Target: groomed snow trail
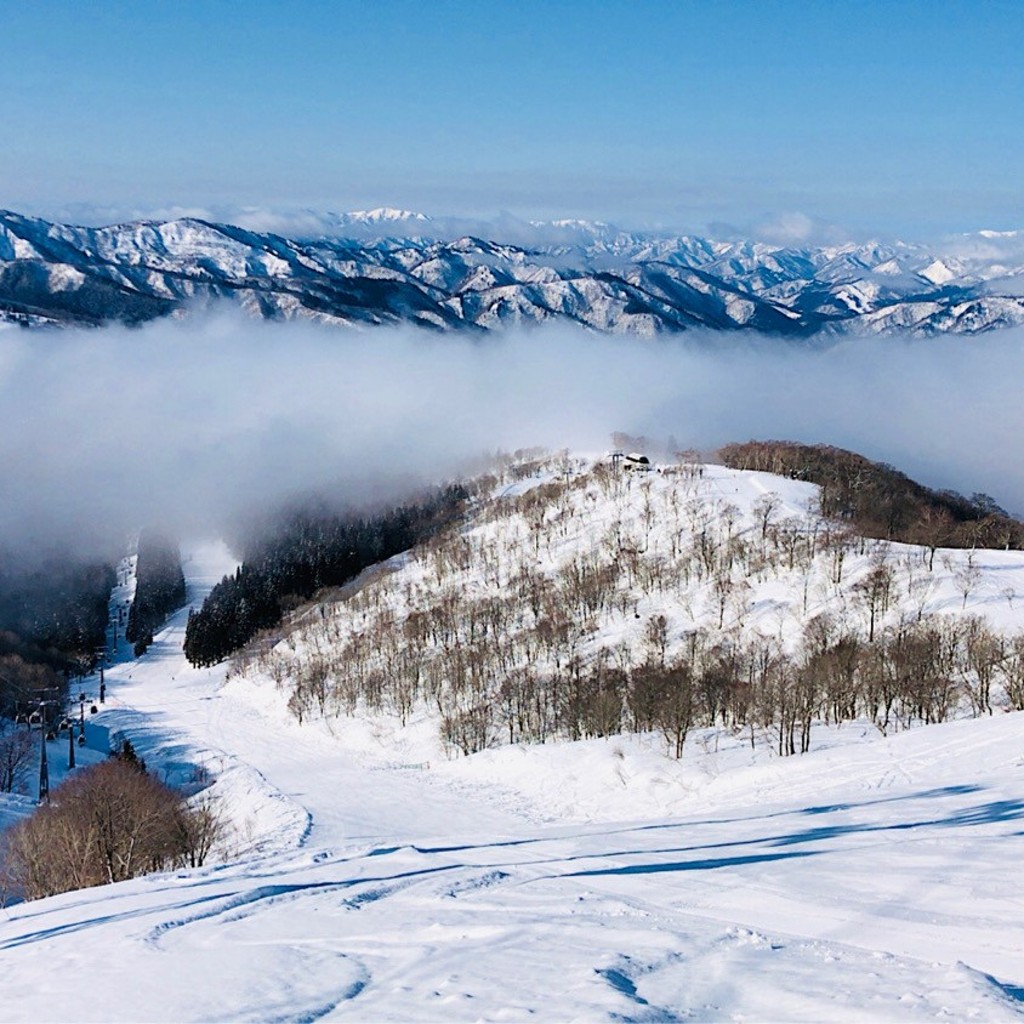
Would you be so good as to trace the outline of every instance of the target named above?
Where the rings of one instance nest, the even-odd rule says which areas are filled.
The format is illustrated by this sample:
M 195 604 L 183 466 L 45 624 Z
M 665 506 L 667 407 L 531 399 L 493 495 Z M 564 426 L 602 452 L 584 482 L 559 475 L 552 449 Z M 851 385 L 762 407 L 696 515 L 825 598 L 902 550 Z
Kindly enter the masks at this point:
M 377 755 L 289 722 L 224 682 L 224 669 L 191 670 L 180 653 L 187 608 L 165 628 L 145 657 L 110 670 L 107 706 L 98 719 L 129 736 L 151 762 L 185 778 L 197 764 L 210 772 L 237 828 L 233 861 L 195 871 L 160 875 L 9 908 L 0 921 L 4 1020 L 644 1020 L 1008 1020 L 1024 1016 L 1024 909 L 1018 869 L 1024 850 L 1024 716 L 1007 714 L 873 739 L 718 775 L 670 815 L 650 816 L 643 802 L 622 820 L 540 822 L 551 806 L 538 783 L 530 806 L 530 779 L 575 771 L 572 786 L 599 804 L 608 764 L 632 764 L 613 741 L 494 752 L 452 767 L 397 767 L 393 748 Z M 222 547 L 196 549 L 186 566 L 192 605 L 233 565 Z M 516 773 L 518 797 L 501 784 L 503 771 Z

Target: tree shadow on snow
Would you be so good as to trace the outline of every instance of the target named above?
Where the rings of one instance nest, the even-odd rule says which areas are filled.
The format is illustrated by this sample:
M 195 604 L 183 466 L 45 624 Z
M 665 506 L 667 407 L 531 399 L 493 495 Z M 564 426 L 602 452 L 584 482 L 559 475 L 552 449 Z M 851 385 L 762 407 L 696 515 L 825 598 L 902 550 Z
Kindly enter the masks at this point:
M 598 854 L 584 852 L 565 857 L 551 857 L 551 861 L 567 862 L 604 857 L 653 856 L 756 847 L 770 849 L 805 844 L 822 843 L 849 836 L 897 833 L 922 829 L 965 828 L 1024 820 L 1024 800 L 1003 800 L 990 801 L 955 810 L 945 815 L 885 823 L 839 823 L 777 834 L 721 840 L 715 842 L 654 849 L 627 848 L 616 851 L 602 851 Z M 796 853 L 756 853 L 665 864 L 648 864 L 611 869 L 598 869 L 566 873 L 570 876 L 600 874 L 622 874 L 718 868 L 828 853 L 828 848 Z M 976 792 L 982 787 L 962 786 L 914 794 L 903 799 L 967 794 Z M 839 812 L 890 800 L 833 806 L 830 810 Z M 673 827 L 678 830 L 690 830 L 695 823 L 682 823 L 674 826 L 655 826 L 659 828 Z M 815 808 L 813 813 L 823 813 L 823 809 Z

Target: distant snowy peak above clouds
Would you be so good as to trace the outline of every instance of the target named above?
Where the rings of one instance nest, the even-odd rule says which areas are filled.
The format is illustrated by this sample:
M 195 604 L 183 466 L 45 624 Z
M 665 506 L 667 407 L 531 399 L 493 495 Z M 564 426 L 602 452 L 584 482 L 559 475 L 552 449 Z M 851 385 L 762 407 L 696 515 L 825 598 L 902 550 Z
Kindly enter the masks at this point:
M 84 228 L 0 211 L 0 323 L 41 324 L 137 323 L 219 300 L 234 302 L 254 316 L 269 319 L 307 319 L 339 325 L 412 323 L 440 330 L 486 330 L 514 324 L 561 321 L 604 332 L 652 335 L 695 329 L 748 330 L 795 337 L 842 332 L 976 333 L 1024 323 L 1024 233 L 985 230 L 930 247 L 898 242 L 799 247 L 620 230 L 602 222 L 560 220 L 530 224 L 511 217 L 484 234 L 477 223 L 390 208 L 339 214 L 306 213 L 289 222 L 295 233 L 255 210 L 234 225 L 187 217 Z
M 559 219 L 546 222 L 542 221 L 530 221 L 535 226 L 542 227 L 549 224 L 549 225 L 560 228 L 571 228 L 583 231 L 588 231 L 596 233 L 608 229 L 609 225 L 603 222 L 598 222 L 575 219 Z
M 346 219 L 352 222 L 367 223 L 374 223 L 404 221 L 419 221 L 423 222 L 430 221 L 430 217 L 422 213 L 390 208 L 377 208 L 369 211 L 354 211 L 341 215 L 342 219 Z

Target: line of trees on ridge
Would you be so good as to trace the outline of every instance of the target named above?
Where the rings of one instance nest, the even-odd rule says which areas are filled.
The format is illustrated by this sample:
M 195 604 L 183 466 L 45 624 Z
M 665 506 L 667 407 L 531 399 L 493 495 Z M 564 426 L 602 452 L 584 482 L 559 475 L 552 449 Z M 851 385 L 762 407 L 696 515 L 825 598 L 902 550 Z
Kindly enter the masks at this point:
M 924 545 L 934 554 L 936 548 L 1024 548 L 1024 523 L 1011 516 L 988 495 L 976 492 L 970 499 L 952 490 L 936 491 L 919 484 L 888 464 L 872 461 L 856 453 L 829 445 L 809 445 L 786 441 L 751 441 L 723 446 L 717 453 L 725 465 L 732 468 L 763 471 L 816 484 L 821 488 L 820 509 L 824 516 L 845 521 L 863 536 Z

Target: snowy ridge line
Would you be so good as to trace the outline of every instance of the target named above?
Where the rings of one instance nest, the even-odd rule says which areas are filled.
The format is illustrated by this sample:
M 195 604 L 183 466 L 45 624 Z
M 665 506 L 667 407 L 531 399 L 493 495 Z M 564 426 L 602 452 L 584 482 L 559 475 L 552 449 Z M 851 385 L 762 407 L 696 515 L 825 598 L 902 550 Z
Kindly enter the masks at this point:
M 572 221 L 531 228 L 519 242 L 488 241 L 464 230 L 446 235 L 443 221 L 386 209 L 325 219 L 321 236 L 294 238 L 190 218 L 85 228 L 0 211 L 0 322 L 32 327 L 60 324 L 137 323 L 219 300 L 232 301 L 258 318 L 303 318 L 340 326 L 413 323 L 435 330 L 480 329 L 556 320 L 614 333 L 649 335 L 694 329 L 751 330 L 796 337 L 839 331 L 972 334 L 1024 323 L 1024 250 L 1017 235 L 952 242 L 940 251 L 917 245 L 873 242 L 801 249 L 751 242 L 648 236 Z

